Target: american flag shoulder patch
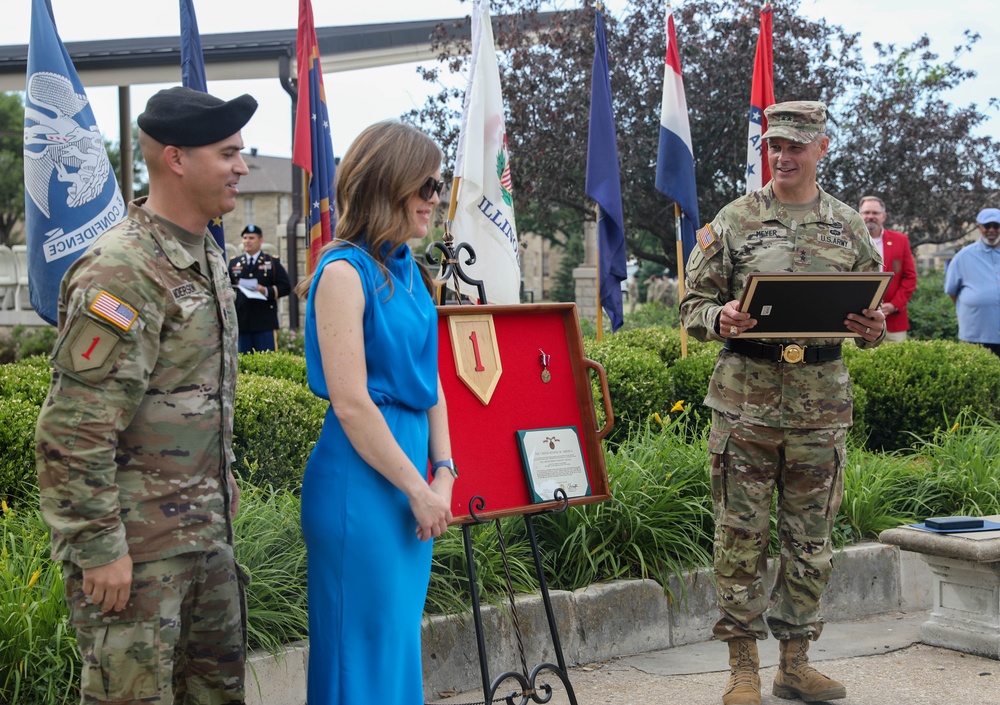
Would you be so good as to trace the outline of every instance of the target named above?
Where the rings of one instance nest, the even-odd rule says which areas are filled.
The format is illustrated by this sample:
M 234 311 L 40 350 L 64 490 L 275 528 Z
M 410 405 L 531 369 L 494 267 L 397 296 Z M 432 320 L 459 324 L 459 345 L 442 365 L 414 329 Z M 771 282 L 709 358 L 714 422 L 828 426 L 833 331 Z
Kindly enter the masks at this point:
M 703 251 L 709 249 L 716 241 L 716 237 L 711 228 L 711 224 L 706 224 L 704 227 L 697 231 L 696 237 L 699 245 Z
M 106 291 L 102 289 L 89 308 L 90 311 L 123 330 L 128 331 L 135 322 L 138 311 Z

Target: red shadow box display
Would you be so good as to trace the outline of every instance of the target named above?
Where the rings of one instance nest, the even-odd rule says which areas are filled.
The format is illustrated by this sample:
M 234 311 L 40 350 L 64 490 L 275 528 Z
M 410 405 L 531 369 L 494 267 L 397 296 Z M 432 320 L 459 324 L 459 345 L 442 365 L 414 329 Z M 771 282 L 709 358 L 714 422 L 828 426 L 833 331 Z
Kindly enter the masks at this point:
M 534 502 L 520 438 L 526 431 L 553 430 L 545 439 L 561 435 L 569 446 L 571 435 L 559 429 L 575 429 L 582 454 L 589 494 L 568 498 L 568 505 L 602 502 L 610 498 L 606 467 L 601 442 L 613 424 L 604 369 L 586 358 L 574 303 L 495 306 L 439 306 L 439 370 L 447 402 L 452 449 L 459 476 L 454 487 L 452 510 L 455 525 L 510 515 L 534 513 L 563 506 L 561 500 Z M 593 370 L 600 382 L 607 423 L 598 429 L 589 371 Z

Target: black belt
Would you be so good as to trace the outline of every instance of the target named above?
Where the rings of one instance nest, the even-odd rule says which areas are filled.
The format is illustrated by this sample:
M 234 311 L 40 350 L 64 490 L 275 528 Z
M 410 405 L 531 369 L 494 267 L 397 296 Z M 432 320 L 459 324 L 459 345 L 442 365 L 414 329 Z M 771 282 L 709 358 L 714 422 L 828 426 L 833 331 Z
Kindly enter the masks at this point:
M 840 359 L 842 355 L 841 345 L 812 346 L 800 346 L 796 344 L 775 344 L 759 342 L 751 340 L 726 339 L 723 349 L 754 358 L 777 362 L 782 361 L 792 363 L 802 362 L 809 363 L 825 362 Z

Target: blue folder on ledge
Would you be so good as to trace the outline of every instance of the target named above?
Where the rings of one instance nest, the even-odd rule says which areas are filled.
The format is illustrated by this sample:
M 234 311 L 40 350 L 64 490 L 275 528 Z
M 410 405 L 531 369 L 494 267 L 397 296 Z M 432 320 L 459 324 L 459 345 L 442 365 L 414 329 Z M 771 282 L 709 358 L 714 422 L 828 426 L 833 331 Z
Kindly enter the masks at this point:
M 973 518 L 965 517 L 946 517 L 944 518 L 929 518 L 925 523 L 911 524 L 912 527 L 937 533 L 949 534 L 952 533 L 964 533 L 988 531 L 1000 531 L 1000 523 L 981 519 L 975 520 L 982 523 L 978 526 L 968 526 L 969 522 L 960 520 L 967 520 Z M 929 527 L 927 522 L 932 523 Z

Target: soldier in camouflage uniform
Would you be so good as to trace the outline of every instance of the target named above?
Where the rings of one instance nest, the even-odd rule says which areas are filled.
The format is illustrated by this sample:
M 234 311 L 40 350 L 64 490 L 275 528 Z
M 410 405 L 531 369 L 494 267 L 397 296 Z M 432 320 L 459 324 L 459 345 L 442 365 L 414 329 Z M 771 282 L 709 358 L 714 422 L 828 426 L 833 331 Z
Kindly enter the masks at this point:
M 52 558 L 63 562 L 66 596 L 82 657 L 82 703 L 143 703 L 203 705 L 244 702 L 245 652 L 244 576 L 234 561 L 232 520 L 240 497 L 231 470 L 237 332 L 235 311 L 225 255 L 205 229 L 211 218 L 233 210 L 240 176 L 246 174 L 240 132 L 257 107 L 248 94 L 229 102 L 185 88 L 173 88 L 153 95 L 139 119 L 140 143 L 149 171 L 150 196 L 130 203 L 127 219 L 105 233 L 70 267 L 61 284 L 58 338 L 53 354 L 53 380 L 36 428 L 36 452 L 42 513 L 52 532 Z
M 758 323 L 738 307 L 750 272 L 822 272 L 881 271 L 881 259 L 858 213 L 825 193 L 815 182 L 817 161 L 827 152 L 826 109 L 821 102 L 802 101 L 773 105 L 765 111 L 770 125 L 765 135 L 772 180 L 763 188 L 729 204 L 698 233 L 698 246 L 688 262 L 687 289 L 680 308 L 683 325 L 698 340 L 724 340 L 705 403 L 714 410 L 709 443 L 712 492 L 716 517 L 714 566 L 721 617 L 712 632 L 729 645 L 731 674 L 723 700 L 724 705 L 760 705 L 757 640 L 766 639 L 768 628 L 780 642 L 782 659 L 773 690 L 776 696 L 814 701 L 846 697 L 846 688 L 808 666 L 807 647 L 821 634 L 820 597 L 831 575 L 831 531 L 842 497 L 846 429 L 852 424 L 852 390 L 837 337 L 759 342 L 739 337 Z M 844 323 L 862 349 L 879 344 L 884 336 L 884 315 L 878 310 L 849 314 Z M 777 487 L 780 552 L 776 581 L 769 601 L 764 580 L 770 531 L 770 506 Z

